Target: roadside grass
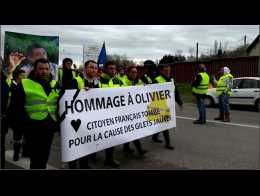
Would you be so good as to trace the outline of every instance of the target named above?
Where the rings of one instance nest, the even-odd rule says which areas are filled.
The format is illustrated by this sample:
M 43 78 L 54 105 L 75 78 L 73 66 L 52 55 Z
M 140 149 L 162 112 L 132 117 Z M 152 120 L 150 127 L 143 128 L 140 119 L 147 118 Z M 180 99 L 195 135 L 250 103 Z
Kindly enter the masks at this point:
M 192 88 L 190 84 L 186 83 L 176 83 L 176 87 L 178 88 L 179 92 L 181 98 L 184 103 L 194 103 L 194 98 L 192 94 Z

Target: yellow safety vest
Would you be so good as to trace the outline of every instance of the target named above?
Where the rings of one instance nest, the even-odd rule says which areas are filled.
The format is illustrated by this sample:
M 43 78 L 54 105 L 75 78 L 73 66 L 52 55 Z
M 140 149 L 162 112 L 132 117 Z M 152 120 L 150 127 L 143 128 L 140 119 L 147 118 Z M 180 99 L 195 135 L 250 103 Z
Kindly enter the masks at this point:
M 196 93 L 197 94 L 206 94 L 208 92 L 209 78 L 208 74 L 205 72 L 200 72 L 202 73 L 198 73 L 198 75 L 201 75 L 202 79 L 199 85 L 200 86 L 194 87 L 192 88 L 192 92 Z
M 123 86 L 133 86 L 133 81 L 129 80 L 126 74 L 125 76 L 122 80 L 123 84 Z M 139 86 L 143 85 L 143 82 L 139 79 L 138 78 L 138 82 L 134 85 Z
M 145 76 L 147 79 L 149 84 L 152 84 L 152 80 L 149 76 Z
M 102 73 L 101 76 L 99 83 L 99 88 L 108 88 L 110 77 L 108 74 L 104 73 Z
M 232 78 L 234 77 L 230 74 L 226 74 L 221 77 L 220 78 L 217 83 L 216 91 L 216 95 L 219 96 L 223 94 L 223 92 L 226 92 L 230 97 L 232 94 L 231 89 L 228 89 L 228 87 L 225 82 L 225 79 L 228 78 L 234 79 Z
M 76 79 L 77 83 L 78 83 L 78 87 L 80 90 L 84 88 L 84 81 L 80 76 L 77 76 L 73 78 Z
M 160 75 L 156 77 L 155 80 L 159 83 L 163 83 L 167 82 L 163 76 Z M 174 82 L 174 79 L 172 78 L 171 77 L 171 82 L 175 83 Z
M 161 76 L 156 77 L 155 80 L 159 83 L 163 83 L 167 82 L 164 77 L 160 75 Z M 172 77 L 171 82 L 174 82 L 174 80 Z
M 9 77 L 8 79 L 7 77 L 6 82 L 9 88 L 8 96 L 7 105 L 7 109 L 10 105 L 11 99 L 11 95 L 12 93 L 10 88 L 11 86 L 12 81 Z
M 63 72 L 63 68 L 59 68 L 58 71 L 58 81 L 61 82 L 62 82 Z M 72 74 L 73 78 L 76 77 L 76 73 L 73 69 L 72 71 Z
M 102 78 L 100 79 L 99 83 L 99 87 L 102 88 L 117 88 L 122 86 L 123 84 L 123 82 L 118 78 L 117 77 L 111 78 L 110 77 L 108 74 L 104 73 L 103 72 L 101 76 Z M 104 83 L 104 80 L 102 79 L 103 77 L 106 81 Z
M 72 72 L 73 79 L 77 79 L 76 80 L 78 84 L 78 88 L 80 89 L 83 89 L 84 87 L 84 80 L 78 75 L 76 73 L 73 69 Z M 58 74 L 58 78 L 59 84 L 62 84 L 63 70 L 62 68 L 59 68 Z
M 122 81 L 124 80 L 125 74 L 123 76 L 119 76 L 121 75 L 119 74 L 118 73 L 116 77 Z
M 6 81 L 7 85 L 10 87 L 12 82 L 13 81 L 9 78 L 7 78 Z
M 99 88 L 108 88 L 110 86 L 108 84 L 104 83 L 103 83 L 99 81 Z
M 22 81 L 22 85 L 24 89 L 25 93 L 25 109 L 30 118 L 34 120 L 43 120 L 47 118 L 48 114 L 50 114 L 51 118 L 55 121 L 57 121 L 56 111 L 57 109 L 57 100 L 59 96 L 59 95 L 55 86 L 56 86 L 57 81 L 53 80 L 50 83 L 52 89 L 51 93 L 47 96 L 42 86 L 38 83 L 32 80 L 28 79 L 23 79 Z

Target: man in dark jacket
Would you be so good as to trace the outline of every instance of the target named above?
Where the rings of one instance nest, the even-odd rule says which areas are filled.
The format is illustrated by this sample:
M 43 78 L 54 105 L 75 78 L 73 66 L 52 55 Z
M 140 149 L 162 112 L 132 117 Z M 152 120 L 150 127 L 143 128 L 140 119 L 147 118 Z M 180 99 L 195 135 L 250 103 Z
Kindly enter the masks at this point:
M 99 88 L 99 82 L 96 76 L 97 76 L 98 67 L 96 62 L 92 60 L 88 60 L 90 61 L 85 62 L 84 66 L 85 78 L 80 81 L 78 79 L 74 78 L 71 82 L 70 88 L 66 88 L 69 89 L 82 89 L 82 85 L 79 83 L 82 82 L 84 83 L 83 88 L 87 90 L 91 88 Z M 93 154 L 85 156 L 73 161 L 69 162 L 69 168 L 72 169 L 76 169 L 78 168 L 77 164 L 79 165 L 79 169 L 90 169 L 88 162 L 89 157 L 93 157 L 95 158 L 96 153 L 93 153 Z
M 117 65 L 112 61 L 107 61 L 104 66 L 103 68 L 103 72 L 100 77 L 99 86 L 99 88 L 118 88 L 122 86 L 123 86 L 123 82 L 117 77 Z M 114 158 L 114 151 L 115 147 L 112 147 L 105 150 L 106 155 L 105 161 L 105 165 L 108 166 L 116 168 L 120 167 L 120 163 L 116 160 Z
M 10 84 L 11 80 L 7 78 L 7 77 L 3 71 L 3 60 L 0 56 L 0 65 L 1 73 L 0 77 L 1 85 L 1 97 L 0 95 L 1 103 L 1 134 L 0 132 L 1 140 L 1 148 L 0 146 L 1 152 L 1 169 L 4 169 L 5 167 L 5 136 L 8 131 L 7 113 L 8 101 L 9 100 Z
M 54 133 L 59 130 L 57 120 L 57 101 L 58 97 L 57 86 L 57 82 L 52 79 L 49 62 L 45 59 L 37 59 L 34 64 L 34 73 L 31 77 L 27 79 L 23 79 L 21 83 L 17 85 L 17 89 L 14 93 L 14 98 L 11 103 L 14 110 L 13 114 L 11 118 L 16 120 L 17 126 L 21 127 L 25 131 L 28 133 L 28 143 L 30 150 L 30 169 L 46 169 L 47 164 L 49 156 Z
M 146 60 L 144 63 L 143 72 L 142 76 L 140 78 L 143 82 L 145 84 L 152 84 L 154 79 L 158 76 L 157 72 L 156 71 L 156 66 L 154 62 L 150 60 Z
M 126 71 L 126 75 L 122 78 L 123 86 L 140 86 L 144 85 L 144 84 L 140 78 L 139 79 L 138 74 L 137 67 L 134 65 L 127 67 Z M 133 142 L 138 152 L 140 157 L 143 157 L 147 152 L 147 150 L 144 150 L 141 143 L 140 139 L 136 139 L 138 140 L 134 140 Z M 125 153 L 131 153 L 135 151 L 130 148 L 130 142 L 128 142 L 123 145 L 123 149 Z
M 13 157 L 13 161 L 18 161 L 19 159 L 20 150 L 22 146 L 21 142 L 22 140 L 23 146 L 23 155 L 21 156 L 28 157 L 29 157 L 28 146 L 26 142 L 26 137 L 20 128 L 17 124 L 16 121 L 11 118 L 10 118 L 13 114 L 15 110 L 13 107 L 13 104 L 11 104 L 8 110 L 9 122 L 10 123 L 8 123 L 13 130 L 13 148 L 14 152 Z M 17 86 L 26 76 L 25 71 L 20 69 L 21 70 L 17 69 L 13 72 L 13 79 L 10 88 L 11 96 L 11 100 L 14 99 L 14 95 L 17 88 Z M 14 102 L 12 101 L 11 101 L 12 103 Z
M 196 124 L 205 124 L 206 122 L 206 108 L 204 102 L 208 89 L 209 81 L 209 77 L 207 73 L 206 72 L 206 67 L 204 64 L 200 64 L 198 69 L 198 73 L 195 80 L 193 81 L 192 86 L 192 93 L 196 98 L 197 102 L 197 106 L 199 114 L 199 118 L 192 123 Z
M 154 79 L 153 83 L 159 83 L 170 82 L 174 82 L 173 78 L 171 76 L 171 69 L 170 65 L 160 65 L 159 68 L 160 75 Z M 165 147 L 168 149 L 173 150 L 174 148 L 174 147 L 170 145 L 170 139 L 169 130 L 164 130 L 163 133 L 165 140 Z M 175 85 L 175 100 L 178 104 L 179 106 L 182 111 L 183 103 L 180 97 L 178 89 L 177 89 Z M 158 139 L 158 137 L 159 133 L 155 134 L 154 134 L 152 138 L 154 142 L 161 143 L 162 143 L 162 141 Z

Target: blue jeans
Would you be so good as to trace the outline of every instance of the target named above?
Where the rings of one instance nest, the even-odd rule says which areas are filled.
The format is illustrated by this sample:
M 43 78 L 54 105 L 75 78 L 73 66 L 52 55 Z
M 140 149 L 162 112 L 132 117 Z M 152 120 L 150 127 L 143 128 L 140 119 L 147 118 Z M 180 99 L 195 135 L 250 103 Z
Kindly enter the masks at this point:
M 196 97 L 197 101 L 197 105 L 199 114 L 199 118 L 198 120 L 202 122 L 206 122 L 206 108 L 204 102 L 205 97 L 203 96 L 199 96 L 197 95 Z
M 230 110 L 229 103 L 229 95 L 225 93 L 224 93 L 220 96 L 219 97 L 219 105 L 220 113 L 230 112 L 228 111 Z

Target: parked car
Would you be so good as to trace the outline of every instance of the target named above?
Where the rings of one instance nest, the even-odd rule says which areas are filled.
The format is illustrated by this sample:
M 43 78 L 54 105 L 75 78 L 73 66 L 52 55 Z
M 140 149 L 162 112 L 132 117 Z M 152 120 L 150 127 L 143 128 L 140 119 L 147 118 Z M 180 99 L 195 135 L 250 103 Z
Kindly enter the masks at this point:
M 235 78 L 233 79 L 233 83 L 232 94 L 230 98 L 230 104 L 241 105 L 248 105 L 255 106 L 259 111 L 260 107 L 259 99 L 260 97 L 260 78 L 258 77 L 243 77 L 239 78 Z M 216 95 L 216 88 L 210 88 L 208 91 L 205 101 L 206 106 L 210 106 L 217 105 L 218 103 L 218 98 Z

